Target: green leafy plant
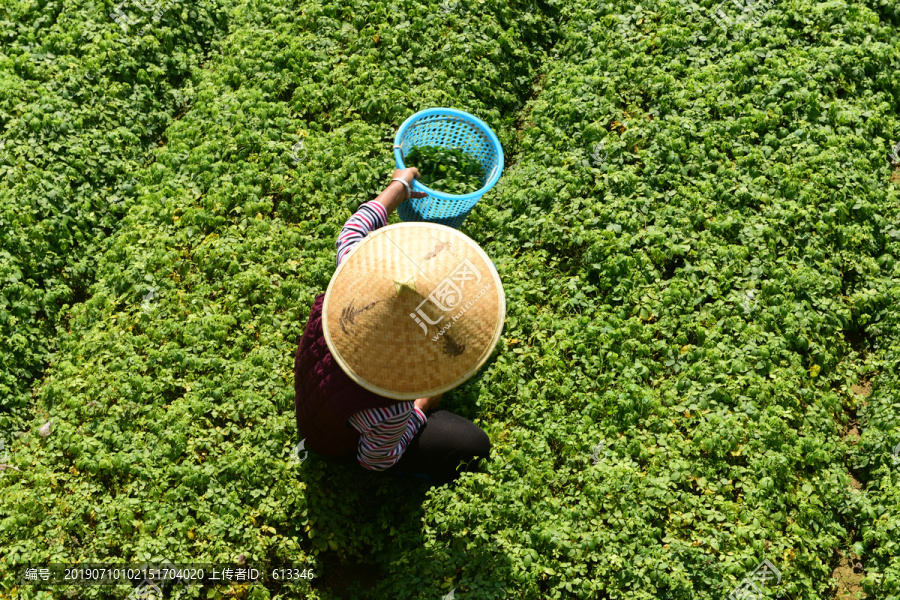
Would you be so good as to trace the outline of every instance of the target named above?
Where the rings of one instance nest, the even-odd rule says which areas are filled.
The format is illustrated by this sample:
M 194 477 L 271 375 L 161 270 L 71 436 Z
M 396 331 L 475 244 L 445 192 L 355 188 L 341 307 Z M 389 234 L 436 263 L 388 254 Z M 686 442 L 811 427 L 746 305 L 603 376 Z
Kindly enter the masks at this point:
M 484 184 L 484 170 L 476 157 L 458 148 L 450 148 L 438 146 L 417 146 L 410 149 L 404 158 L 404 164 L 409 167 L 416 167 L 420 173 L 419 181 L 434 190 L 446 193 L 460 195 L 471 193 L 479 190 Z
M 460 599 L 723 599 L 765 557 L 784 574 L 767 592 L 797 599 L 833 597 L 835 556 L 855 551 L 865 566 L 864 590 L 878 600 L 900 595 L 898 468 L 891 453 L 900 442 L 900 225 L 900 194 L 883 155 L 899 138 L 894 6 L 850 2 L 823 11 L 809 0 L 775 6 L 738 41 L 687 0 L 644 6 L 621 2 L 462 2 L 446 12 L 439 2 L 239 0 L 201 68 L 178 51 L 198 27 L 191 21 L 118 49 L 104 34 L 39 35 L 69 15 L 54 4 L 17 3 L 0 27 L 0 114 L 7 143 L 0 157 L 0 300 L 7 385 L 29 418 L 15 435 L 1 431 L 12 468 L 0 472 L 0 595 L 39 595 L 15 580 L 23 563 L 94 561 L 143 562 L 161 555 L 180 562 L 259 561 L 304 563 L 318 576 L 299 585 L 187 590 L 186 597 L 436 599 L 454 591 Z M 447 393 L 442 405 L 486 428 L 493 446 L 484 471 L 425 492 L 374 473 L 358 474 L 312 453 L 300 464 L 294 461 L 293 356 L 314 297 L 325 289 L 335 268 L 334 239 L 353 209 L 382 189 L 394 163 L 381 140 L 415 110 L 454 105 L 483 117 L 502 140 L 509 164 L 499 184 L 476 206 L 463 228 L 495 261 L 507 296 L 507 320 L 495 353 L 468 383 Z M 108 71 L 108 81 L 91 89 L 114 108 L 84 102 L 71 119 L 54 116 L 83 81 L 63 85 L 65 61 L 47 57 L 60 44 L 82 45 L 100 44 L 85 54 Z M 142 86 L 173 66 L 191 82 L 192 106 L 179 114 Z M 118 164 L 100 142 L 53 144 L 79 121 L 129 151 Z M 84 585 L 78 596 L 122 599 L 128 590 Z M 196 14 L 187 8 L 162 16 L 169 27 Z M 123 198 L 121 209 L 101 210 L 106 192 Z M 39 132 L 51 157 L 26 148 Z M 372 573 L 342 591 L 341 576 Z M 872 384 L 868 397 L 852 391 L 864 380 Z M 602 140 L 604 160 L 590 157 Z
M 0 28 L 0 235 L 0 430 L 21 431 L 31 406 L 31 386 L 41 375 L 57 347 L 56 326 L 65 327 L 68 306 L 83 301 L 94 278 L 97 257 L 137 195 L 135 172 L 153 160 L 153 149 L 160 145 L 165 128 L 184 111 L 178 107 L 193 94 L 192 74 L 200 69 L 212 42 L 227 31 L 230 0 L 199 1 L 184 19 L 167 12 L 148 36 L 124 36 L 103 3 L 83 2 L 76 5 L 46 4 L 8 6 Z

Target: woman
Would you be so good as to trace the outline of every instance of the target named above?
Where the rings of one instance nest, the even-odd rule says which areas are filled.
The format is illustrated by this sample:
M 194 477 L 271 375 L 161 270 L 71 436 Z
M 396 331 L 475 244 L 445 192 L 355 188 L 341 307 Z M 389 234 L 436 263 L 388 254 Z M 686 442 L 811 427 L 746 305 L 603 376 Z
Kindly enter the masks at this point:
M 322 314 L 324 293 L 316 297 L 295 358 L 295 407 L 298 429 L 308 449 L 326 456 L 338 457 L 368 470 L 413 475 L 439 485 L 454 480 L 462 470 L 467 470 L 489 454 L 491 444 L 485 432 L 468 420 L 445 410 L 438 410 L 443 394 L 404 402 L 381 396 L 359 385 L 342 370 L 325 341 Z M 416 168 L 394 170 L 392 183 L 374 200 L 364 203 L 345 224 L 336 241 L 337 265 L 371 232 L 385 226 L 389 215 L 403 202 L 411 197 L 420 198 L 426 194 L 411 191 L 412 180 L 420 175 Z

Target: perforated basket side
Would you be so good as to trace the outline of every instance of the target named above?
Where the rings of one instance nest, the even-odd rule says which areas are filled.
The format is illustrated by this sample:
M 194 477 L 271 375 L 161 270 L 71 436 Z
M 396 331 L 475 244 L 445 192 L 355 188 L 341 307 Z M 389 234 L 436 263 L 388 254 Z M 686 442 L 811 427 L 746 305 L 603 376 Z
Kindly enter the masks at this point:
M 407 200 L 398 209 L 398 214 L 403 221 L 421 221 L 436 222 L 458 228 L 481 197 L 496 183 L 502 170 L 502 149 L 496 137 L 486 124 L 469 114 L 453 109 L 429 109 L 412 116 L 401 127 L 395 140 L 395 156 L 398 168 L 405 168 L 403 158 L 415 146 L 436 146 L 462 149 L 477 158 L 484 172 L 481 189 L 466 195 L 448 194 L 428 187 L 417 180 L 413 182 L 413 190 L 427 193 L 424 198 Z
M 449 115 L 432 115 L 414 123 L 407 129 L 402 139 L 403 155 L 416 146 L 437 146 L 449 148 L 458 148 L 473 155 L 479 162 L 484 172 L 481 183 L 483 188 L 489 180 L 497 167 L 498 161 L 497 152 L 490 139 L 479 127 L 463 119 Z M 478 190 L 476 194 L 482 191 Z

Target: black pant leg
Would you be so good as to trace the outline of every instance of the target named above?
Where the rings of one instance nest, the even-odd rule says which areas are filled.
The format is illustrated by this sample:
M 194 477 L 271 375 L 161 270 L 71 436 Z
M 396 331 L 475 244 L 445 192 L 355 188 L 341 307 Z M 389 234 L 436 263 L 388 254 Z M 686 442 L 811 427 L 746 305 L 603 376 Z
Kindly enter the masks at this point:
M 438 410 L 427 416 L 427 421 L 410 443 L 398 462 L 388 470 L 392 470 L 428 474 L 435 483 L 440 484 L 446 483 L 456 478 L 460 472 L 475 469 L 479 459 L 488 457 L 491 446 L 489 438 L 483 430 L 467 419 L 445 410 Z

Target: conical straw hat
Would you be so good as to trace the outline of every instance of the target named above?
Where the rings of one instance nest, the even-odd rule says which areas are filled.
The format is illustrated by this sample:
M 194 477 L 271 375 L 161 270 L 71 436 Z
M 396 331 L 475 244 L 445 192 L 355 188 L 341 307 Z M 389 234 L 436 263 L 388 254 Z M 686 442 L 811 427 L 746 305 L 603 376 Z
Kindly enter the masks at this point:
M 371 233 L 348 253 L 336 270 L 325 293 L 322 312 L 324 336 L 330 351 L 342 369 L 359 385 L 379 395 L 399 400 L 410 400 L 439 394 L 463 383 L 483 365 L 497 344 L 505 318 L 505 296 L 498 273 L 487 255 L 472 239 L 453 228 L 434 223 L 410 222 L 383 227 Z

